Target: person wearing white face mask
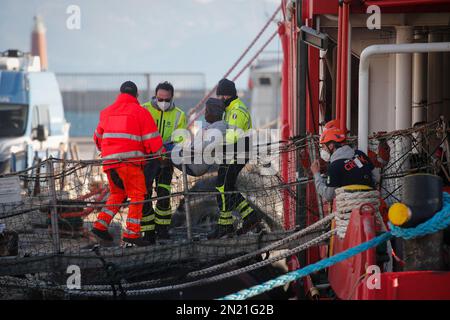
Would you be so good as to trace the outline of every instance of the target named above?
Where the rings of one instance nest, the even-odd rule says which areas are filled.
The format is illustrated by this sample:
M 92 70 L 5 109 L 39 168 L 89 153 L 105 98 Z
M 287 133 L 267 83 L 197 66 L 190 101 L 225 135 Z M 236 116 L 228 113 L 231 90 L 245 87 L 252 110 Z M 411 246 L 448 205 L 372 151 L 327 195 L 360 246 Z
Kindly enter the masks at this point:
M 155 90 L 155 95 L 149 102 L 142 104 L 151 114 L 157 126 L 164 143 L 166 150 L 170 151 L 174 144 L 183 143 L 183 136 L 173 133 L 178 129 L 186 129 L 186 115 L 181 109 L 175 106 L 174 99 L 174 87 L 167 81 L 158 84 Z M 169 235 L 168 231 L 171 223 L 172 213 L 172 209 L 170 203 L 170 198 L 164 198 L 157 201 L 155 209 L 153 209 L 152 202 L 147 202 L 144 206 L 141 232 L 144 232 L 144 238 L 151 240 L 156 236 L 160 239 L 168 239 Z M 160 168 L 156 168 L 152 160 L 147 164 L 144 171 L 146 177 L 147 195 L 146 199 L 151 198 L 153 184 L 153 180 L 156 179 L 156 192 L 158 197 L 166 197 L 171 195 L 171 184 L 174 167 L 168 159 Z
M 341 187 L 351 185 L 364 185 L 373 188 L 375 187 L 373 174 L 374 166 L 366 154 L 359 150 L 354 150 L 345 143 L 346 139 L 346 132 L 337 128 L 331 128 L 324 131 L 320 137 L 321 153 L 321 158 L 329 158 L 329 162 L 326 179 L 322 178 L 320 174 L 320 164 L 318 160 L 314 161 L 310 168 L 313 174 L 317 193 L 328 202 L 332 202 L 335 196 L 335 189 Z
M 326 162 L 330 162 L 331 154 L 330 155 L 329 151 L 325 150 L 324 148 L 320 148 L 320 156 L 322 160 Z
M 380 168 L 382 168 L 389 162 L 390 158 L 390 147 L 385 140 L 380 139 L 379 142 L 378 149 L 375 151 L 369 149 L 367 155 L 375 168 L 372 172 L 373 179 L 376 184 L 379 184 L 380 180 Z M 329 130 L 339 128 L 340 125 L 339 120 L 335 119 L 328 122 L 324 125 L 323 132 L 323 136 Z M 320 155 L 321 159 L 327 163 L 331 161 L 331 154 L 326 146 L 322 144 L 322 148 L 320 148 Z

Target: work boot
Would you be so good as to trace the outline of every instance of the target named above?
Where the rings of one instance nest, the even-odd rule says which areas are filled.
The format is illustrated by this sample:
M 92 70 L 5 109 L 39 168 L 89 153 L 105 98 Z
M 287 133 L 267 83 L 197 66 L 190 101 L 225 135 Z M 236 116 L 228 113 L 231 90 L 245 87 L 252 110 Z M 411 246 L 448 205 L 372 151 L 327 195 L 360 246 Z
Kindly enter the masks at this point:
M 255 211 L 251 213 L 250 213 L 247 217 L 243 219 L 242 227 L 241 228 L 237 230 L 237 235 L 241 235 L 245 234 L 253 229 L 256 229 L 256 227 L 260 226 L 261 218 L 259 212 Z
M 101 240 L 106 241 L 112 242 L 113 241 L 113 237 L 111 236 L 107 230 L 100 230 L 96 228 L 92 228 L 91 233 L 95 235 L 95 236 Z
M 141 237 L 142 238 L 128 238 L 124 237 L 123 240 L 124 243 L 135 245 L 140 247 L 153 245 L 155 242 L 152 243 L 152 242 L 145 240 Z
M 146 241 L 150 242 L 151 244 L 155 244 L 156 242 L 156 238 L 155 231 L 148 231 L 144 232 L 143 240 L 144 239 Z
M 214 230 L 210 233 L 207 236 L 208 239 L 219 239 L 225 236 L 231 237 L 234 232 L 234 228 L 233 225 L 216 225 Z
M 170 239 L 169 230 L 169 226 L 167 225 L 162 225 L 156 224 L 155 229 L 156 235 L 158 239 L 163 240 L 168 240 Z

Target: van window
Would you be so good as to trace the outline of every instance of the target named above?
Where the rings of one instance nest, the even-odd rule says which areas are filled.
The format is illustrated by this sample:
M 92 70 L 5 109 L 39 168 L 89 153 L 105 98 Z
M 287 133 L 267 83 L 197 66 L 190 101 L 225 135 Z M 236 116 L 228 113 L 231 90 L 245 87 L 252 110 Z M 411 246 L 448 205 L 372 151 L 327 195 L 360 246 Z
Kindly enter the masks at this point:
M 27 105 L 11 104 L 6 104 L 0 103 L 0 137 L 16 137 L 21 136 L 25 134 L 28 107 Z

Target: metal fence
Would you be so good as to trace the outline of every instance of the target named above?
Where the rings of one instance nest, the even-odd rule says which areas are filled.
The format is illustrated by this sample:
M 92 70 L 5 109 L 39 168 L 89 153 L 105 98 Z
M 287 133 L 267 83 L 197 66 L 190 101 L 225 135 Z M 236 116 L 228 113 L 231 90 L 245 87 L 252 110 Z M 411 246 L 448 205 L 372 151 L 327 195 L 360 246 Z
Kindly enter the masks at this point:
M 103 160 L 78 161 L 65 159 L 47 159 L 24 171 L 1 177 L 17 188 L 5 190 L 17 197 L 0 205 L 0 224 L 7 228 L 4 233 L 5 243 L 0 242 L 0 256 L 0 296 L 10 294 L 15 287 L 20 298 L 30 297 L 31 286 L 42 292 L 48 289 L 55 298 L 73 297 L 86 294 L 91 295 L 90 286 L 107 285 L 118 280 L 117 285 L 126 282 L 137 284 L 137 288 L 153 289 L 154 285 L 175 284 L 181 280 L 180 273 L 186 274 L 184 281 L 191 281 L 211 276 L 210 272 L 199 274 L 199 270 L 232 258 L 255 252 L 266 245 L 282 239 L 292 231 L 283 231 L 283 199 L 286 195 L 282 190 L 299 182 L 295 181 L 282 182 L 278 174 L 266 175 L 267 163 L 258 152 L 261 163 L 248 163 L 239 176 L 237 188 L 262 219 L 261 227 L 247 234 L 238 236 L 238 232 L 230 239 L 207 240 L 206 235 L 215 225 L 219 216 L 217 198 L 219 194 L 215 187 L 216 172 L 210 172 L 201 177 L 188 176 L 185 167 L 181 171 L 175 168 L 170 199 L 174 213 L 170 232 L 172 241 L 145 248 L 125 248 L 120 245 L 121 233 L 125 226 L 127 213 L 126 203 L 119 203 L 115 206 L 124 206 L 110 223 L 110 231 L 115 239 L 113 245 L 97 247 L 89 232 L 108 195 L 108 186 L 102 170 Z M 73 265 L 77 266 L 83 274 L 83 291 L 69 293 L 66 286 L 67 268 Z M 297 146 L 292 143 L 281 144 L 274 140 L 273 161 L 278 162 L 280 152 L 293 152 Z M 30 279 L 33 284 L 16 284 L 17 275 L 34 274 Z M 236 208 L 233 212 L 235 231 L 243 222 Z M 232 207 L 237 207 L 234 196 L 238 191 L 229 191 Z M 112 280 L 108 265 L 114 265 L 117 280 Z M 261 261 L 254 253 L 247 264 Z M 157 199 L 154 195 L 144 201 L 149 203 Z M 307 234 L 307 238 L 300 240 L 305 242 L 314 235 Z

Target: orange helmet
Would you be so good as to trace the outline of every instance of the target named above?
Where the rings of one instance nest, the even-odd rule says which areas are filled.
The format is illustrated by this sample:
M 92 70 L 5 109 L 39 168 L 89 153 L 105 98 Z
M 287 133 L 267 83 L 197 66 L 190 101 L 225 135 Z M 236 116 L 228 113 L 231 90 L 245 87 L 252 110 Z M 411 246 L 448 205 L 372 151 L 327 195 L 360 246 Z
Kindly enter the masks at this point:
M 338 128 L 340 127 L 340 123 L 338 119 L 333 119 L 335 120 L 332 120 L 326 123 L 323 130 L 325 132 L 327 130 L 334 128 Z
M 338 128 L 331 128 L 326 130 L 322 133 L 322 134 L 320 138 L 320 144 L 325 144 L 332 141 L 337 142 L 344 142 L 346 139 L 346 135 L 344 131 Z

